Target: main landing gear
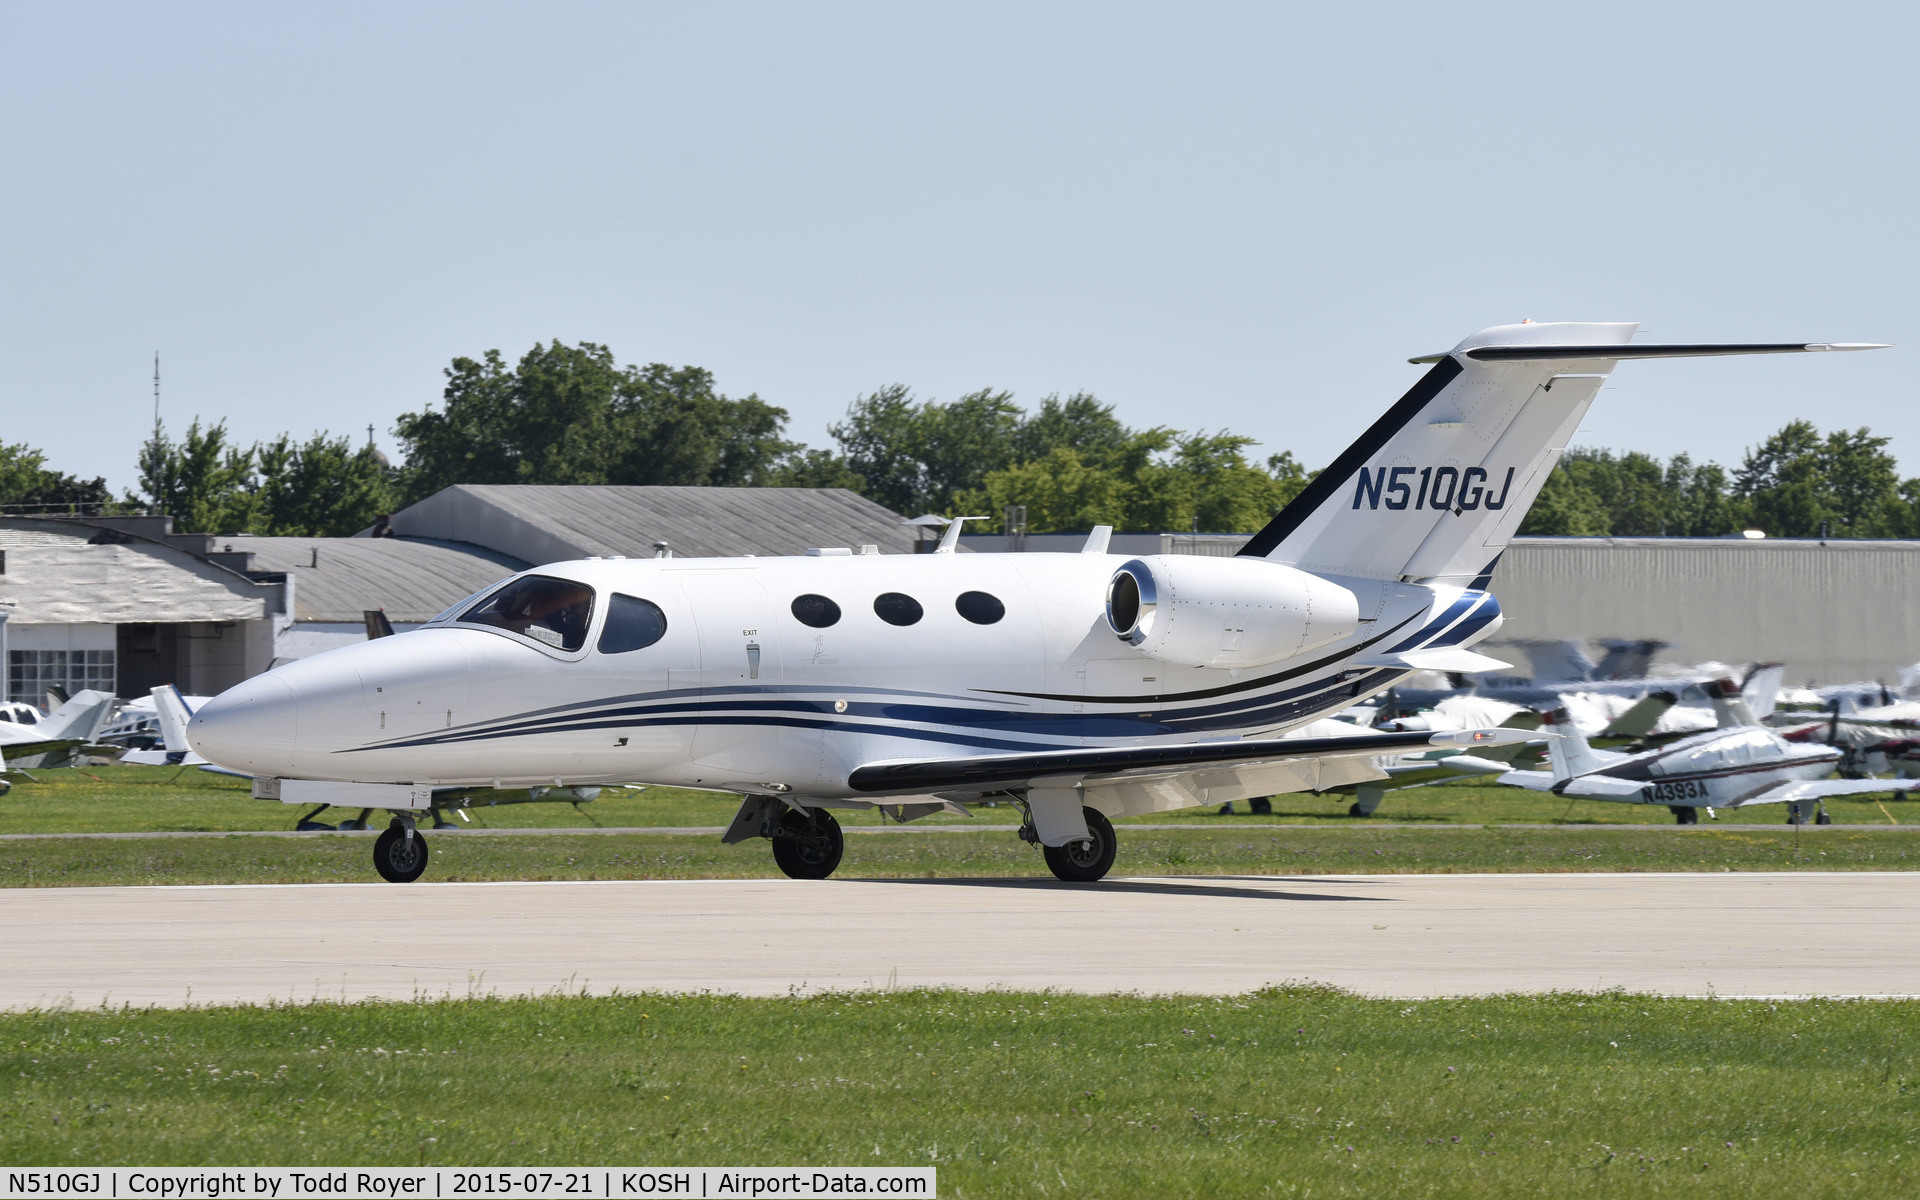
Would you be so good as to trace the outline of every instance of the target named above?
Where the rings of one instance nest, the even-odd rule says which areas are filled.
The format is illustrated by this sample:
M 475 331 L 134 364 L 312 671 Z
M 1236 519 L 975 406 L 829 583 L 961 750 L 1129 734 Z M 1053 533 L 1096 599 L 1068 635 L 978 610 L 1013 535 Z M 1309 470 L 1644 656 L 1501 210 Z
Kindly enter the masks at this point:
M 721 840 L 731 845 L 752 838 L 769 838 L 775 863 L 789 878 L 815 880 L 828 878 L 842 861 L 846 839 L 831 811 L 769 795 L 747 795 Z M 1117 841 L 1111 821 L 1100 811 L 1079 805 L 1077 792 L 1042 798 L 1035 792 L 1022 804 L 1027 818 L 1018 835 L 1025 841 L 1041 845 L 1049 870 L 1061 881 L 1080 883 L 1097 882 L 1109 872 L 1116 857 Z M 948 805 L 932 803 L 901 806 L 906 810 L 925 809 L 904 819 L 930 815 Z M 1084 835 L 1071 817 L 1076 808 L 1084 824 Z
M 1105 876 L 1111 868 L 1117 852 L 1117 843 L 1113 826 L 1105 815 L 1090 807 L 1081 809 L 1090 836 L 1087 840 L 1070 841 L 1059 847 L 1042 846 L 1043 856 L 1051 872 L 1061 881 L 1085 883 L 1096 882 Z
M 374 863 L 377 871 L 385 881 L 396 883 L 409 883 L 418 879 L 426 869 L 429 855 L 425 838 L 418 832 L 410 818 L 396 816 L 388 828 L 376 839 L 374 847 Z
M 839 864 L 844 854 L 844 835 L 836 819 L 826 809 L 814 808 L 801 811 L 786 808 L 780 815 L 771 839 L 775 863 L 789 878 L 813 880 L 828 878 Z

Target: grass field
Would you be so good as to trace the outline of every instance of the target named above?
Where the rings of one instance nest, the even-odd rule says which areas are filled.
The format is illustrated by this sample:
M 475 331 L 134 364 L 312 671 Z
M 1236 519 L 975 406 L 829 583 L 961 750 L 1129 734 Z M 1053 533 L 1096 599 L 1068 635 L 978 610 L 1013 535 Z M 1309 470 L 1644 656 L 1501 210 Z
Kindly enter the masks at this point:
M 1850 827 L 1751 830 L 1604 828 L 1239 828 L 1122 831 L 1114 874 L 1290 874 L 1525 871 L 1899 870 L 1920 868 L 1920 836 L 1899 830 Z M 370 835 L 324 834 L 287 838 L 47 839 L 0 841 L 0 886 L 354 882 L 372 881 Z M 470 835 L 430 834 L 431 862 L 423 882 L 528 879 L 770 878 L 779 876 L 764 840 L 723 847 L 715 835 Z M 839 878 L 1048 876 L 1039 853 L 1006 832 L 851 834 Z
M 33 781 L 14 774 L 12 792 L 0 798 L 0 833 L 290 830 L 302 809 L 250 798 L 248 781 L 192 769 L 114 766 L 38 771 Z M 1673 826 L 1665 807 L 1568 800 L 1521 789 L 1461 783 L 1390 792 L 1373 821 L 1440 825 L 1514 823 Z M 577 807 L 559 802 L 472 808 L 472 825 L 481 828 L 699 827 L 725 826 L 739 803 L 737 796 L 669 787 L 640 790 L 606 789 L 598 799 Z M 1194 827 L 1366 824 L 1345 816 L 1352 797 L 1293 794 L 1274 797 L 1272 816 L 1249 816 L 1244 800 L 1226 817 L 1207 807 L 1118 822 L 1190 825 Z M 1920 804 L 1873 797 L 1850 797 L 1827 802 L 1835 824 L 1920 824 Z M 1775 805 L 1722 814 L 1730 822 L 1785 825 L 1784 806 Z M 1014 807 L 980 809 L 972 819 L 984 824 L 1018 823 Z M 845 825 L 879 825 L 876 813 L 856 810 L 838 814 Z M 333 810 L 327 820 L 355 814 Z M 941 816 L 941 823 L 967 820 Z
M 1131 1196 L 1909 1195 L 1920 1189 L 1919 1003 L 1686 1001 L 1611 995 L 1404 1003 L 1313 990 L 1275 990 L 1229 1000 L 928 992 L 856 994 L 780 1000 L 661 996 L 462 1001 L 453 1003 L 0 1015 L 0 1139 L 8 1164 L 936 1165 L 943 1196 Z
M 1892 869 L 1920 867 L 1920 835 L 1888 826 L 1888 814 L 1920 819 L 1920 806 L 1857 800 L 1831 805 L 1837 824 L 1824 828 L 1676 829 L 1663 809 L 1594 803 L 1578 805 L 1515 789 L 1454 785 L 1401 792 L 1371 821 L 1344 817 L 1344 799 L 1280 796 L 1270 818 L 1190 810 L 1145 820 L 1177 829 L 1122 829 L 1117 872 L 1140 874 L 1236 874 L 1449 871 Z M 610 790 L 590 805 L 530 804 L 475 810 L 473 828 L 529 828 L 553 831 L 536 836 L 432 834 L 428 880 L 768 877 L 777 874 L 763 841 L 723 847 L 713 835 L 565 834 L 568 828 L 718 826 L 730 818 L 735 803 L 725 795 L 676 789 Z M 0 840 L 0 886 L 364 881 L 371 878 L 369 843 L 364 835 L 315 835 L 292 838 Z M 43 773 L 0 798 L 0 833 L 287 830 L 296 813 L 285 805 L 250 799 L 245 781 L 191 770 L 109 767 Z M 1005 831 L 855 834 L 850 839 L 842 877 L 1045 875 L 1039 854 Z M 996 808 L 941 823 L 993 825 L 1017 822 L 1017 809 Z M 849 811 L 841 818 L 852 829 L 877 827 L 875 814 Z M 1464 828 L 1501 822 L 1534 823 L 1534 828 Z M 1745 820 L 1782 815 L 1772 807 L 1739 815 Z

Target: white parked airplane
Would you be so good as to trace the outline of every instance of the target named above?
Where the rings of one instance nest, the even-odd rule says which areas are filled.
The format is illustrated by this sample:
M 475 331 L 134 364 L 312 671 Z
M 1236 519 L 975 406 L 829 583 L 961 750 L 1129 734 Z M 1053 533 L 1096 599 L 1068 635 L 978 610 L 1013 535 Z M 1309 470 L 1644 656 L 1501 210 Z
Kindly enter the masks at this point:
M 955 555 L 956 521 L 934 554 L 886 557 L 828 550 L 790 558 L 591 560 L 544 565 L 464 601 L 420 629 L 290 662 L 225 692 L 195 713 L 188 738 L 208 760 L 255 775 L 258 796 L 390 809 L 395 821 L 375 844 L 376 869 L 388 880 L 416 879 L 427 863 L 414 822 L 440 788 L 637 782 L 727 790 L 745 797 L 724 840 L 770 837 L 776 862 L 792 877 L 825 878 L 839 863 L 843 842 L 831 809 L 881 806 L 908 820 L 991 798 L 1019 804 L 1052 872 L 1069 881 L 1100 879 L 1116 853 L 1111 818 L 1384 777 L 1365 760 L 1403 748 L 1499 744 L 1529 732 L 1481 730 L 1281 740 L 1279 733 L 1343 709 L 1418 670 L 1477 671 L 1500 665 L 1467 649 L 1499 628 L 1500 606 L 1486 590 L 1495 564 L 1605 378 L 1619 359 L 1840 349 L 1829 344 L 1630 346 L 1634 324 L 1523 324 L 1489 329 L 1421 362 L 1430 370 L 1234 558 L 1107 555 L 1104 529 L 1078 554 Z
M 0 720 L 0 754 L 10 766 L 35 767 L 70 765 L 75 748 L 92 744 L 109 719 L 115 700 L 110 693 L 83 689 L 46 716 L 25 724 L 21 718 L 29 714 L 10 709 L 5 720 Z
M 1744 703 L 1735 698 L 1731 704 L 1745 720 L 1733 726 L 1695 735 L 1634 755 L 1592 749 L 1573 726 L 1565 708 L 1550 715 L 1547 728 L 1562 735 L 1547 743 L 1550 771 L 1511 771 L 1499 777 L 1501 782 L 1572 797 L 1628 803 L 1667 805 L 1679 824 L 1696 824 L 1699 811 L 1777 803 L 1794 805 L 1790 821 L 1800 821 L 1803 804 L 1816 804 L 1827 796 L 1894 791 L 1894 783 L 1881 779 L 1828 779 L 1841 760 L 1842 751 L 1826 745 L 1790 742 L 1774 731 L 1753 723 Z M 1716 708 L 1727 701 L 1716 695 Z
M 187 741 L 186 732 L 193 709 L 174 685 L 164 684 L 150 690 L 150 699 L 161 744 L 158 748 L 129 750 L 119 757 L 118 762 L 135 765 L 203 765 L 208 761 L 194 752 Z

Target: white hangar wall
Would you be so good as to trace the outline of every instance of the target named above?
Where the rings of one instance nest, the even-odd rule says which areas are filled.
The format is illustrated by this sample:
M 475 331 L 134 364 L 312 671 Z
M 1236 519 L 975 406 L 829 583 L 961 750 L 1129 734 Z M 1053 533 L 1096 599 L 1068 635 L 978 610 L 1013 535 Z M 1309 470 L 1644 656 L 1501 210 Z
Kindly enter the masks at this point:
M 1670 644 L 1658 659 L 1684 665 L 1713 660 L 1735 665 L 1759 661 L 1783 661 L 1789 682 L 1823 684 L 1897 678 L 1899 668 L 1920 662 L 1920 541 L 1830 541 L 1706 539 L 1519 538 L 1502 557 L 1492 585 L 1508 619 L 1486 649 L 1525 668 L 1525 652 L 1501 648 L 1522 640 L 1656 639 Z M 1114 534 L 1112 553 L 1236 554 L 1249 535 Z M 1024 551 L 1078 551 L 1085 533 L 1027 535 Z M 961 542 L 985 553 L 1013 549 L 1002 535 L 964 535 Z
M 1517 538 L 1500 562 L 1492 585 L 1508 618 L 1491 646 L 1517 639 L 1657 638 L 1672 645 L 1659 656 L 1666 661 L 1783 662 L 1789 683 L 1831 684 L 1880 678 L 1893 681 L 1900 667 L 1920 662 L 1920 542 L 1902 541 Z

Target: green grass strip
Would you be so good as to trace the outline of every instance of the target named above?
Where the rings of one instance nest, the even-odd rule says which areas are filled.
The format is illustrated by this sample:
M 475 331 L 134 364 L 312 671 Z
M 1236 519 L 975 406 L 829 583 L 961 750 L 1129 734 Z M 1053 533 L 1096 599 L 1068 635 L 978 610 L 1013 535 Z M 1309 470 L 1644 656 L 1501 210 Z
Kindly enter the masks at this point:
M 1115 874 L 1323 874 L 1336 873 L 1810 870 L 1896 870 L 1920 868 L 1920 836 L 1856 825 L 1804 831 L 1570 827 L 1531 829 L 1389 828 L 1354 825 L 1332 828 L 1240 825 L 1163 831 L 1122 828 Z M 321 835 L 297 838 L 40 839 L 0 842 L 0 887 L 177 884 L 358 882 L 372 881 L 371 841 L 367 836 Z M 472 835 L 428 834 L 432 858 L 424 881 L 765 878 L 779 875 L 764 840 L 724 847 L 714 835 Z M 918 833 L 850 835 L 839 878 L 900 878 L 1045 876 L 1040 853 L 1005 832 Z
M 1614 995 L 1382 1002 L 1320 989 L 1277 989 L 1225 1000 L 910 991 L 773 999 L 643 996 L 0 1015 L 0 1142 L 7 1164 L 936 1165 L 944 1197 L 1914 1195 L 1920 1188 L 1919 1003 L 1695 1001 Z

